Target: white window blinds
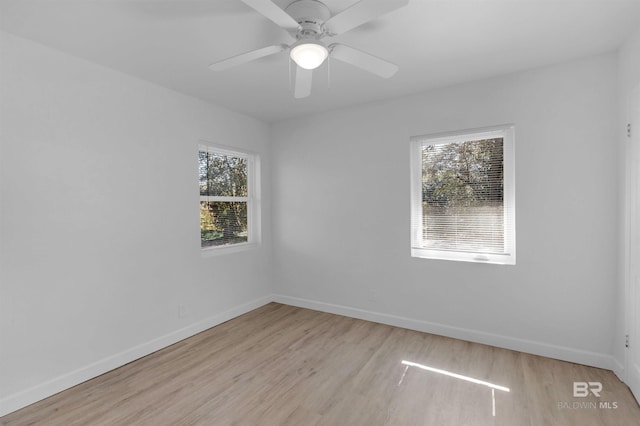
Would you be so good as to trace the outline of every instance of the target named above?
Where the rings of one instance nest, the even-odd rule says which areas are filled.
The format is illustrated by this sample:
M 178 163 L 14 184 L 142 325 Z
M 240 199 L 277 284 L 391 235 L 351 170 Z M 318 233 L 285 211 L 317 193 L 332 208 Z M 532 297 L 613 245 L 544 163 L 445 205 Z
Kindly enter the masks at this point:
M 509 264 L 515 264 L 515 215 L 513 153 L 513 127 L 508 126 L 499 128 L 444 135 L 412 137 L 412 255 L 418 257 Z

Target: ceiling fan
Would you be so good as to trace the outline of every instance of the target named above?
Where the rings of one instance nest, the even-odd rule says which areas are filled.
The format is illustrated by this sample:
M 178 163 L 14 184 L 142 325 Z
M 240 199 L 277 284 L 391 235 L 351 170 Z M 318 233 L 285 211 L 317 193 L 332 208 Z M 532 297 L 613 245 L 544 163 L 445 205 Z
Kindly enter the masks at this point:
M 294 91 L 295 98 L 303 98 L 309 96 L 311 91 L 313 69 L 317 68 L 329 57 L 348 63 L 384 78 L 391 78 L 399 68 L 394 64 L 344 44 L 334 43 L 327 45 L 322 39 L 343 33 L 385 14 L 407 5 L 410 0 L 361 0 L 350 7 L 332 16 L 328 7 L 319 0 L 295 0 L 283 10 L 270 0 L 240 0 L 287 31 L 297 39 L 292 45 L 281 44 L 268 46 L 219 61 L 209 65 L 210 70 L 218 71 L 288 50 L 291 58 L 296 64 Z

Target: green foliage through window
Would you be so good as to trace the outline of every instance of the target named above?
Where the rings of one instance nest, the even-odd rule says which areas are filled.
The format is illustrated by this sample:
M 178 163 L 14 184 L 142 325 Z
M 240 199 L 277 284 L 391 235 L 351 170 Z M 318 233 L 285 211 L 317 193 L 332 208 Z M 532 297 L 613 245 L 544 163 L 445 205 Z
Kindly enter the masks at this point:
M 426 248 L 445 250 L 471 251 L 482 253 L 500 253 L 504 250 L 503 217 L 504 182 L 503 161 L 503 138 L 490 139 L 441 144 L 422 145 L 422 176 L 423 238 Z
M 423 202 L 432 207 L 449 207 L 487 205 L 487 203 L 503 201 L 503 142 L 501 138 L 436 145 L 425 145 L 422 149 L 423 176 L 422 183 Z
M 248 159 L 244 157 L 200 149 L 199 154 L 200 219 L 201 227 L 201 247 L 203 248 L 248 242 L 249 237 L 248 226 L 248 206 L 249 198 Z
M 206 247 L 240 243 L 248 241 L 247 216 L 247 204 L 243 202 L 201 202 L 200 210 L 201 228 L 201 246 Z

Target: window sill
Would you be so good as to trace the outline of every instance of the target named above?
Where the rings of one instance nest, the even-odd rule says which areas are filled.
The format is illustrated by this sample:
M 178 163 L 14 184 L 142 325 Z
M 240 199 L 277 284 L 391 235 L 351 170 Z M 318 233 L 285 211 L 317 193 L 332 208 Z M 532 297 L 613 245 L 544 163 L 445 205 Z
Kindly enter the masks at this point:
M 476 253 L 431 250 L 418 248 L 411 248 L 411 256 L 415 258 L 419 258 L 439 260 L 460 261 L 476 263 L 494 264 L 503 265 L 516 265 L 515 254 L 507 255 L 486 254 Z
M 201 257 L 206 258 L 229 254 L 241 252 L 248 251 L 258 248 L 259 244 L 257 243 L 241 243 L 225 246 L 211 247 L 205 248 L 201 248 Z

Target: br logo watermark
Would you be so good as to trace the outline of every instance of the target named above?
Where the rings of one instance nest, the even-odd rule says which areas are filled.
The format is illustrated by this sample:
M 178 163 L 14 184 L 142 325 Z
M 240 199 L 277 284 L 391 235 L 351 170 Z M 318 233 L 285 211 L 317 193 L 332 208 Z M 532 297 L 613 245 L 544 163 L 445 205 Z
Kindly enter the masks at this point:
M 600 393 L 603 387 L 600 382 L 573 382 L 573 397 L 586 397 L 592 394 L 596 397 L 600 397 Z
M 561 402 L 557 402 L 557 409 L 618 409 L 618 402 L 602 401 L 592 402 L 594 401 L 581 401 Z M 573 398 L 585 398 L 591 396 L 598 398 L 600 398 L 603 390 L 603 386 L 601 382 L 578 382 L 573 382 Z

